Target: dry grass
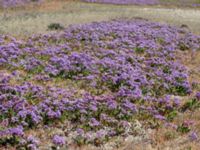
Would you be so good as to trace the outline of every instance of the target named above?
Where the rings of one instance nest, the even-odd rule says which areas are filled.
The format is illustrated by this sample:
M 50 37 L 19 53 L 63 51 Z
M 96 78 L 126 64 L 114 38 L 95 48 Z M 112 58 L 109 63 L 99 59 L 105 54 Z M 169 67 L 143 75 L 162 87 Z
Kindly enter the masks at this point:
M 17 36 L 22 35 L 22 36 L 27 35 L 45 33 L 50 33 L 47 30 L 47 26 L 51 23 L 60 23 L 66 27 L 72 24 L 77 24 L 114 19 L 117 18 L 129 18 L 140 17 L 150 19 L 148 20 L 158 21 L 162 23 L 168 23 L 173 25 L 180 26 L 185 23 L 193 32 L 200 33 L 200 10 L 196 9 L 184 8 L 186 9 L 176 8 L 153 7 L 147 6 L 133 6 L 123 5 L 125 6 L 117 5 L 95 4 L 84 3 L 82 2 L 76 2 L 67 0 L 63 1 L 50 1 L 38 6 L 34 5 L 13 9 L 4 10 L 0 10 L 0 33 L 5 34 L 9 34 Z

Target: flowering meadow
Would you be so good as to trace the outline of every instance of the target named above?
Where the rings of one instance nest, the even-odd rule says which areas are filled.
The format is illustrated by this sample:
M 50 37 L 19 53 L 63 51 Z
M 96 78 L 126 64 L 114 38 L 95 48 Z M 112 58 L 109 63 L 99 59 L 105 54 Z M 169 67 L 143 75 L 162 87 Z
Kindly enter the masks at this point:
M 159 4 L 159 0 L 84 0 L 82 1 L 91 2 L 103 3 L 118 4 L 130 4 L 145 5 L 152 5 Z
M 133 124 L 138 120 L 144 128 L 150 128 L 154 129 L 167 124 L 175 127 L 176 130 L 181 129 L 179 125 L 173 124 L 173 120 L 182 108 L 181 96 L 185 96 L 190 95 L 193 91 L 188 79 L 188 70 L 176 58 L 176 51 L 198 50 L 200 46 L 200 37 L 181 29 L 163 24 L 155 23 L 143 20 L 114 20 L 106 22 L 96 22 L 83 25 L 73 25 L 67 28 L 64 32 L 56 34 L 37 35 L 21 40 L 5 35 L 0 35 L 0 147 L 14 147 L 18 149 L 38 149 L 42 142 L 49 140 L 54 148 L 58 146 L 65 147 L 70 144 L 75 143 L 79 145 L 90 143 L 98 146 L 112 138 L 117 136 L 134 134 L 134 129 Z M 200 93 L 197 93 L 193 100 L 199 104 L 200 97 Z M 45 139 L 35 133 L 38 129 L 45 135 Z M 49 131 L 59 130 L 59 133 L 47 134 Z
M 177 1 L 177 0 L 172 1 L 168 0 L 81 0 L 87 2 L 99 3 L 116 4 L 127 4 L 125 5 L 129 4 L 144 5 L 164 5 L 162 4 L 167 5 L 175 5 L 173 4 L 180 6 L 187 6 L 198 7 L 200 6 L 199 1 L 189 0 L 181 0 Z
M 12 7 L 24 5 L 31 2 L 40 2 L 43 0 L 0 0 L 0 7 Z
M 97 3 L 114 4 L 127 5 L 131 4 L 140 5 L 171 5 L 186 6 L 199 7 L 200 5 L 199 1 L 197 0 L 181 0 L 177 1 L 177 0 L 172 1 L 168 0 L 80 0 L 80 1 L 92 3 Z M 9 7 L 13 7 L 22 6 L 29 3 L 41 2 L 48 1 L 46 0 L 0 0 L 0 7 L 8 8 Z

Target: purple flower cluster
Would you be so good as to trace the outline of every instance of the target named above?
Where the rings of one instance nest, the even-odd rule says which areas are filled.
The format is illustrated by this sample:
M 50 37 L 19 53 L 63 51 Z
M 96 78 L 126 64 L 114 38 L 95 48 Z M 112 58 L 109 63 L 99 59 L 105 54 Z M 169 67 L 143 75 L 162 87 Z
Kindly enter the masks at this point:
M 118 4 L 130 4 L 145 5 L 151 5 L 158 4 L 159 1 L 157 0 L 85 0 L 83 1 L 90 2 L 103 3 Z
M 200 92 L 197 92 L 196 95 L 197 100 L 199 100 L 200 102 Z
M 194 141 L 198 140 L 198 134 L 196 132 L 192 132 L 189 136 L 189 138 L 192 140 L 190 141 Z
M 0 7 L 6 7 L 4 8 L 9 7 L 14 7 L 24 5 L 31 2 L 40 2 L 43 0 L 0 0 Z
M 19 41 L 11 37 L 5 36 L 0 36 L 0 66 L 2 69 L 0 72 L 0 135 L 6 136 L 8 131 L 12 134 L 21 135 L 23 130 L 16 130 L 19 126 L 26 130 L 31 130 L 33 127 L 53 125 L 67 121 L 73 126 L 74 132 L 77 129 L 85 134 L 85 137 L 89 137 L 90 133 L 99 133 L 96 135 L 112 136 L 122 134 L 131 124 L 134 117 L 147 122 L 158 121 L 169 122 L 173 120 L 172 112 L 179 111 L 180 101 L 175 95 L 186 95 L 191 93 L 191 88 L 188 79 L 187 69 L 176 60 L 176 51 L 183 48 L 190 49 L 199 49 L 200 37 L 196 36 L 181 29 L 157 23 L 141 20 L 115 20 L 113 21 L 87 24 L 83 25 L 73 25 L 60 34 L 56 35 L 45 35 L 33 36 L 26 40 Z M 64 144 L 63 137 L 55 136 L 52 141 L 59 146 Z
M 83 0 L 81 1 L 93 3 L 98 3 L 113 4 L 121 4 L 126 5 L 130 4 L 141 5 L 172 5 L 185 6 L 198 7 L 200 6 L 199 2 L 196 2 L 196 3 L 193 1 L 194 2 L 181 0 L 179 1 L 171 1 L 155 0 Z
M 62 146 L 66 143 L 65 140 L 66 139 L 62 136 L 56 135 L 54 135 L 53 140 L 53 142 L 55 145 Z
M 7 136 L 23 136 L 24 134 L 23 127 L 21 126 L 17 126 L 19 127 L 10 128 L 6 130 L 2 131 L 0 131 L 0 137 Z

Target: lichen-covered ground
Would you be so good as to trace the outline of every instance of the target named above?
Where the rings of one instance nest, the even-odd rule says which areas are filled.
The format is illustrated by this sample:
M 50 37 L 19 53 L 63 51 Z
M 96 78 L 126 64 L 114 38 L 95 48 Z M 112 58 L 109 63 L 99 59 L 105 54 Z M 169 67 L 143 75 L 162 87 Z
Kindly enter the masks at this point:
M 26 35 L 21 33 L 19 38 L 8 30 L 9 35 L 4 34 L 0 35 L 0 149 L 87 149 L 103 149 L 107 150 L 124 149 L 198 149 L 200 137 L 199 119 L 200 103 L 200 36 L 190 32 L 187 24 L 179 27 L 169 25 L 165 23 L 158 23 L 139 18 L 135 19 L 117 18 L 113 20 L 71 25 L 60 31 L 50 32 L 51 26 L 45 34 Z M 8 10 L 6 15 L 13 17 L 12 11 L 18 12 L 19 10 Z M 52 12 L 56 9 L 49 5 L 48 12 Z M 44 11 L 41 6 L 37 11 Z M 31 9 L 27 11 L 23 8 L 25 12 L 31 13 Z M 72 6 L 77 2 L 72 2 Z

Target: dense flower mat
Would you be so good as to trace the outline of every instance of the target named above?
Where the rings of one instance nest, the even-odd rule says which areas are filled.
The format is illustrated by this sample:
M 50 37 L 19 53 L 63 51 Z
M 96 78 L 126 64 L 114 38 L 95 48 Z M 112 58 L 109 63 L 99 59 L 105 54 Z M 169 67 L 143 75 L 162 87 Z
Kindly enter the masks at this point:
M 142 20 L 115 20 L 113 21 L 87 24 L 83 25 L 74 25 L 68 28 L 61 34 L 33 36 L 25 40 L 20 40 L 4 35 L 0 36 L 0 146 L 6 146 L 10 145 L 22 148 L 37 149 L 40 140 L 39 136 L 33 136 L 29 131 L 34 131 L 38 128 L 45 131 L 53 127 L 57 128 L 63 131 L 59 134 L 48 136 L 46 134 L 45 141 L 52 138 L 52 143 L 59 145 L 66 145 L 71 143 L 65 140 L 73 133 L 73 140 L 70 142 L 85 143 L 93 143 L 98 140 L 98 144 L 114 136 L 118 136 L 124 134 L 132 134 L 132 125 L 136 120 L 140 121 L 143 125 L 149 128 L 156 128 L 163 123 L 171 123 L 181 107 L 181 100 L 178 96 L 182 96 L 190 94 L 192 90 L 188 80 L 188 76 L 187 69 L 176 60 L 175 53 L 180 50 L 195 50 L 199 48 L 200 38 L 181 29 L 169 26 Z
M 198 7 L 200 6 L 199 2 L 195 1 L 185 0 L 176 1 L 172 2 L 173 1 L 154 0 L 79 0 L 85 2 L 99 3 L 116 4 L 128 4 L 145 5 L 172 5 L 187 6 Z M 0 7 L 4 7 L 4 8 L 20 6 L 34 2 L 42 2 L 46 0 L 0 0 Z
M 129 4 L 144 5 L 172 5 L 187 6 L 198 7 L 200 6 L 199 2 L 195 1 L 187 0 L 189 1 L 185 0 L 181 0 L 177 1 L 177 0 L 172 1 L 168 0 L 170 1 L 164 0 L 166 1 L 160 0 L 81 0 L 87 2 L 100 3 L 115 4 Z
M 40 2 L 44 0 L 0 0 L 0 7 L 6 7 L 4 8 L 8 7 L 12 7 L 24 5 L 28 3 L 35 2 Z
M 159 0 L 84 0 L 82 1 L 91 2 L 105 3 L 118 4 L 133 4 L 146 5 L 144 4 L 152 5 L 159 4 Z

